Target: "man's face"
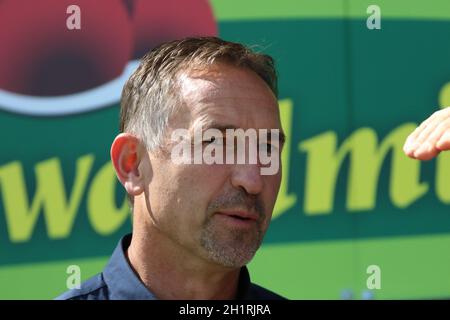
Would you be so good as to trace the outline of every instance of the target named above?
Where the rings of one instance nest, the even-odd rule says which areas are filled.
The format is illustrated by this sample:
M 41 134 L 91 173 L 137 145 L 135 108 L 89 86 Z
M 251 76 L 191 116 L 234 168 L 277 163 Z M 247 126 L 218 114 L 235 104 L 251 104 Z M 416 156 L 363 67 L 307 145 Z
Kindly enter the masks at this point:
M 281 179 L 281 168 L 273 175 L 261 175 L 261 164 L 175 164 L 171 159 L 170 153 L 173 148 L 173 143 L 167 142 L 166 147 L 167 152 L 159 155 L 150 154 L 152 175 L 147 178 L 149 207 L 152 214 L 151 223 L 165 236 L 198 257 L 228 267 L 239 267 L 248 263 L 259 247 L 270 222 Z M 202 72 L 184 72 L 179 75 L 181 86 L 179 93 L 183 104 L 171 120 L 168 130 L 169 139 L 173 130 L 184 128 L 194 135 L 193 131 L 202 126 L 203 131 L 211 127 L 219 128 L 266 129 L 279 129 L 282 133 L 277 101 L 270 89 L 260 77 L 251 71 L 245 70 L 222 64 L 217 64 Z M 281 146 L 273 152 L 281 153 Z M 204 140 L 203 147 L 210 142 Z

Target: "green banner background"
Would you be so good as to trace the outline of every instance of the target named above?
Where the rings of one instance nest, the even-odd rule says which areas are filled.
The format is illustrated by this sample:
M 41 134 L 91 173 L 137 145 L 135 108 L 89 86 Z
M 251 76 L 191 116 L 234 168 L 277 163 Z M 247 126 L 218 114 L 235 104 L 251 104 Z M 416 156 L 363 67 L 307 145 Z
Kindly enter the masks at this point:
M 212 0 L 221 38 L 257 45 L 276 58 L 280 79 L 280 105 L 288 142 L 283 158 L 284 178 L 273 221 L 263 245 L 250 266 L 253 281 L 293 299 L 340 299 L 347 289 L 358 300 L 367 288 L 367 266 L 378 265 L 381 270 L 381 289 L 373 291 L 375 299 L 450 297 L 450 155 L 441 154 L 438 160 L 422 163 L 407 159 L 401 152 L 401 144 L 415 125 L 440 107 L 450 103 L 450 3 L 446 1 L 377 1 L 382 17 L 382 30 L 368 30 L 366 25 L 368 1 L 318 1 L 308 0 L 258 1 Z M 74 116 L 57 118 L 38 118 L 0 112 L 0 127 L 13 138 L 4 140 L 0 163 L 0 298 L 52 298 L 66 290 L 67 265 L 80 265 L 83 280 L 101 271 L 119 238 L 130 229 L 130 214 L 124 204 L 124 192 L 115 180 L 108 158 L 109 145 L 117 132 L 118 108 L 116 104 L 108 108 Z M 78 180 L 80 201 L 74 208 L 73 224 L 49 206 L 37 212 L 36 223 L 26 230 L 27 218 L 20 220 L 17 211 L 20 204 L 31 209 L 38 190 L 48 190 L 37 182 L 40 173 L 48 185 L 49 194 L 53 195 L 59 183 L 69 199 L 76 197 Z M 70 212 L 70 203 L 65 209 Z

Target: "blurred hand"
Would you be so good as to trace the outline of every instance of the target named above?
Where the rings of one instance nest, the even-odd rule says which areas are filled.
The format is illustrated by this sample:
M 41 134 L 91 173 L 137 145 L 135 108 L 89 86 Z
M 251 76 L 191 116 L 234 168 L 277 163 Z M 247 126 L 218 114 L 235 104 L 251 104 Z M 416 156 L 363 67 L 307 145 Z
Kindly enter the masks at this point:
M 446 108 L 436 112 L 427 119 L 408 136 L 403 149 L 406 155 L 412 158 L 422 160 L 429 160 L 438 155 L 441 151 L 450 150 L 450 107 Z

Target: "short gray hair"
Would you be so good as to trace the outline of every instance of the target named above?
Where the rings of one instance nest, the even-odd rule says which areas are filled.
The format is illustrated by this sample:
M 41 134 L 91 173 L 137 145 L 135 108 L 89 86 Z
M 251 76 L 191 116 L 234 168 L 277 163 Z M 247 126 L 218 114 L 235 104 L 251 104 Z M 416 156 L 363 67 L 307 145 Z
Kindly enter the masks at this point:
M 180 98 L 177 94 L 177 84 L 176 77 L 179 71 L 189 69 L 196 65 L 201 67 L 221 62 L 235 66 L 252 70 L 266 82 L 276 97 L 278 93 L 277 88 L 277 77 L 273 58 L 265 54 L 255 52 L 241 44 L 227 41 L 214 37 L 192 37 L 165 43 L 153 49 L 143 57 L 139 66 L 126 83 L 122 91 L 120 115 L 120 131 L 134 134 L 144 143 L 149 151 L 155 151 L 160 147 L 163 141 L 168 123 L 171 116 L 179 104 Z

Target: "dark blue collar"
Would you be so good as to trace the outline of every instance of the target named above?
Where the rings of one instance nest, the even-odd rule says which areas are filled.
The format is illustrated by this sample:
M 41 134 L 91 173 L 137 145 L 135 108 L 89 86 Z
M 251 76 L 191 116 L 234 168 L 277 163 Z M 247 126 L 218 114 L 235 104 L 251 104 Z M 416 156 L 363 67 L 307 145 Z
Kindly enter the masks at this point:
M 140 280 L 131 267 L 125 253 L 131 241 L 131 234 L 128 234 L 120 240 L 109 261 L 103 272 L 104 280 L 108 286 L 110 299 L 127 300 L 155 300 L 156 298 L 153 293 L 150 292 Z
M 128 234 L 121 239 L 103 272 L 103 276 L 109 291 L 110 299 L 116 299 L 125 300 L 129 299 L 136 300 L 153 300 L 157 299 L 153 293 L 143 284 L 131 267 L 126 256 L 126 250 L 130 244 L 132 235 Z M 247 269 L 244 265 L 241 269 L 239 280 L 237 299 L 244 299 L 248 298 L 250 286 L 250 277 Z

